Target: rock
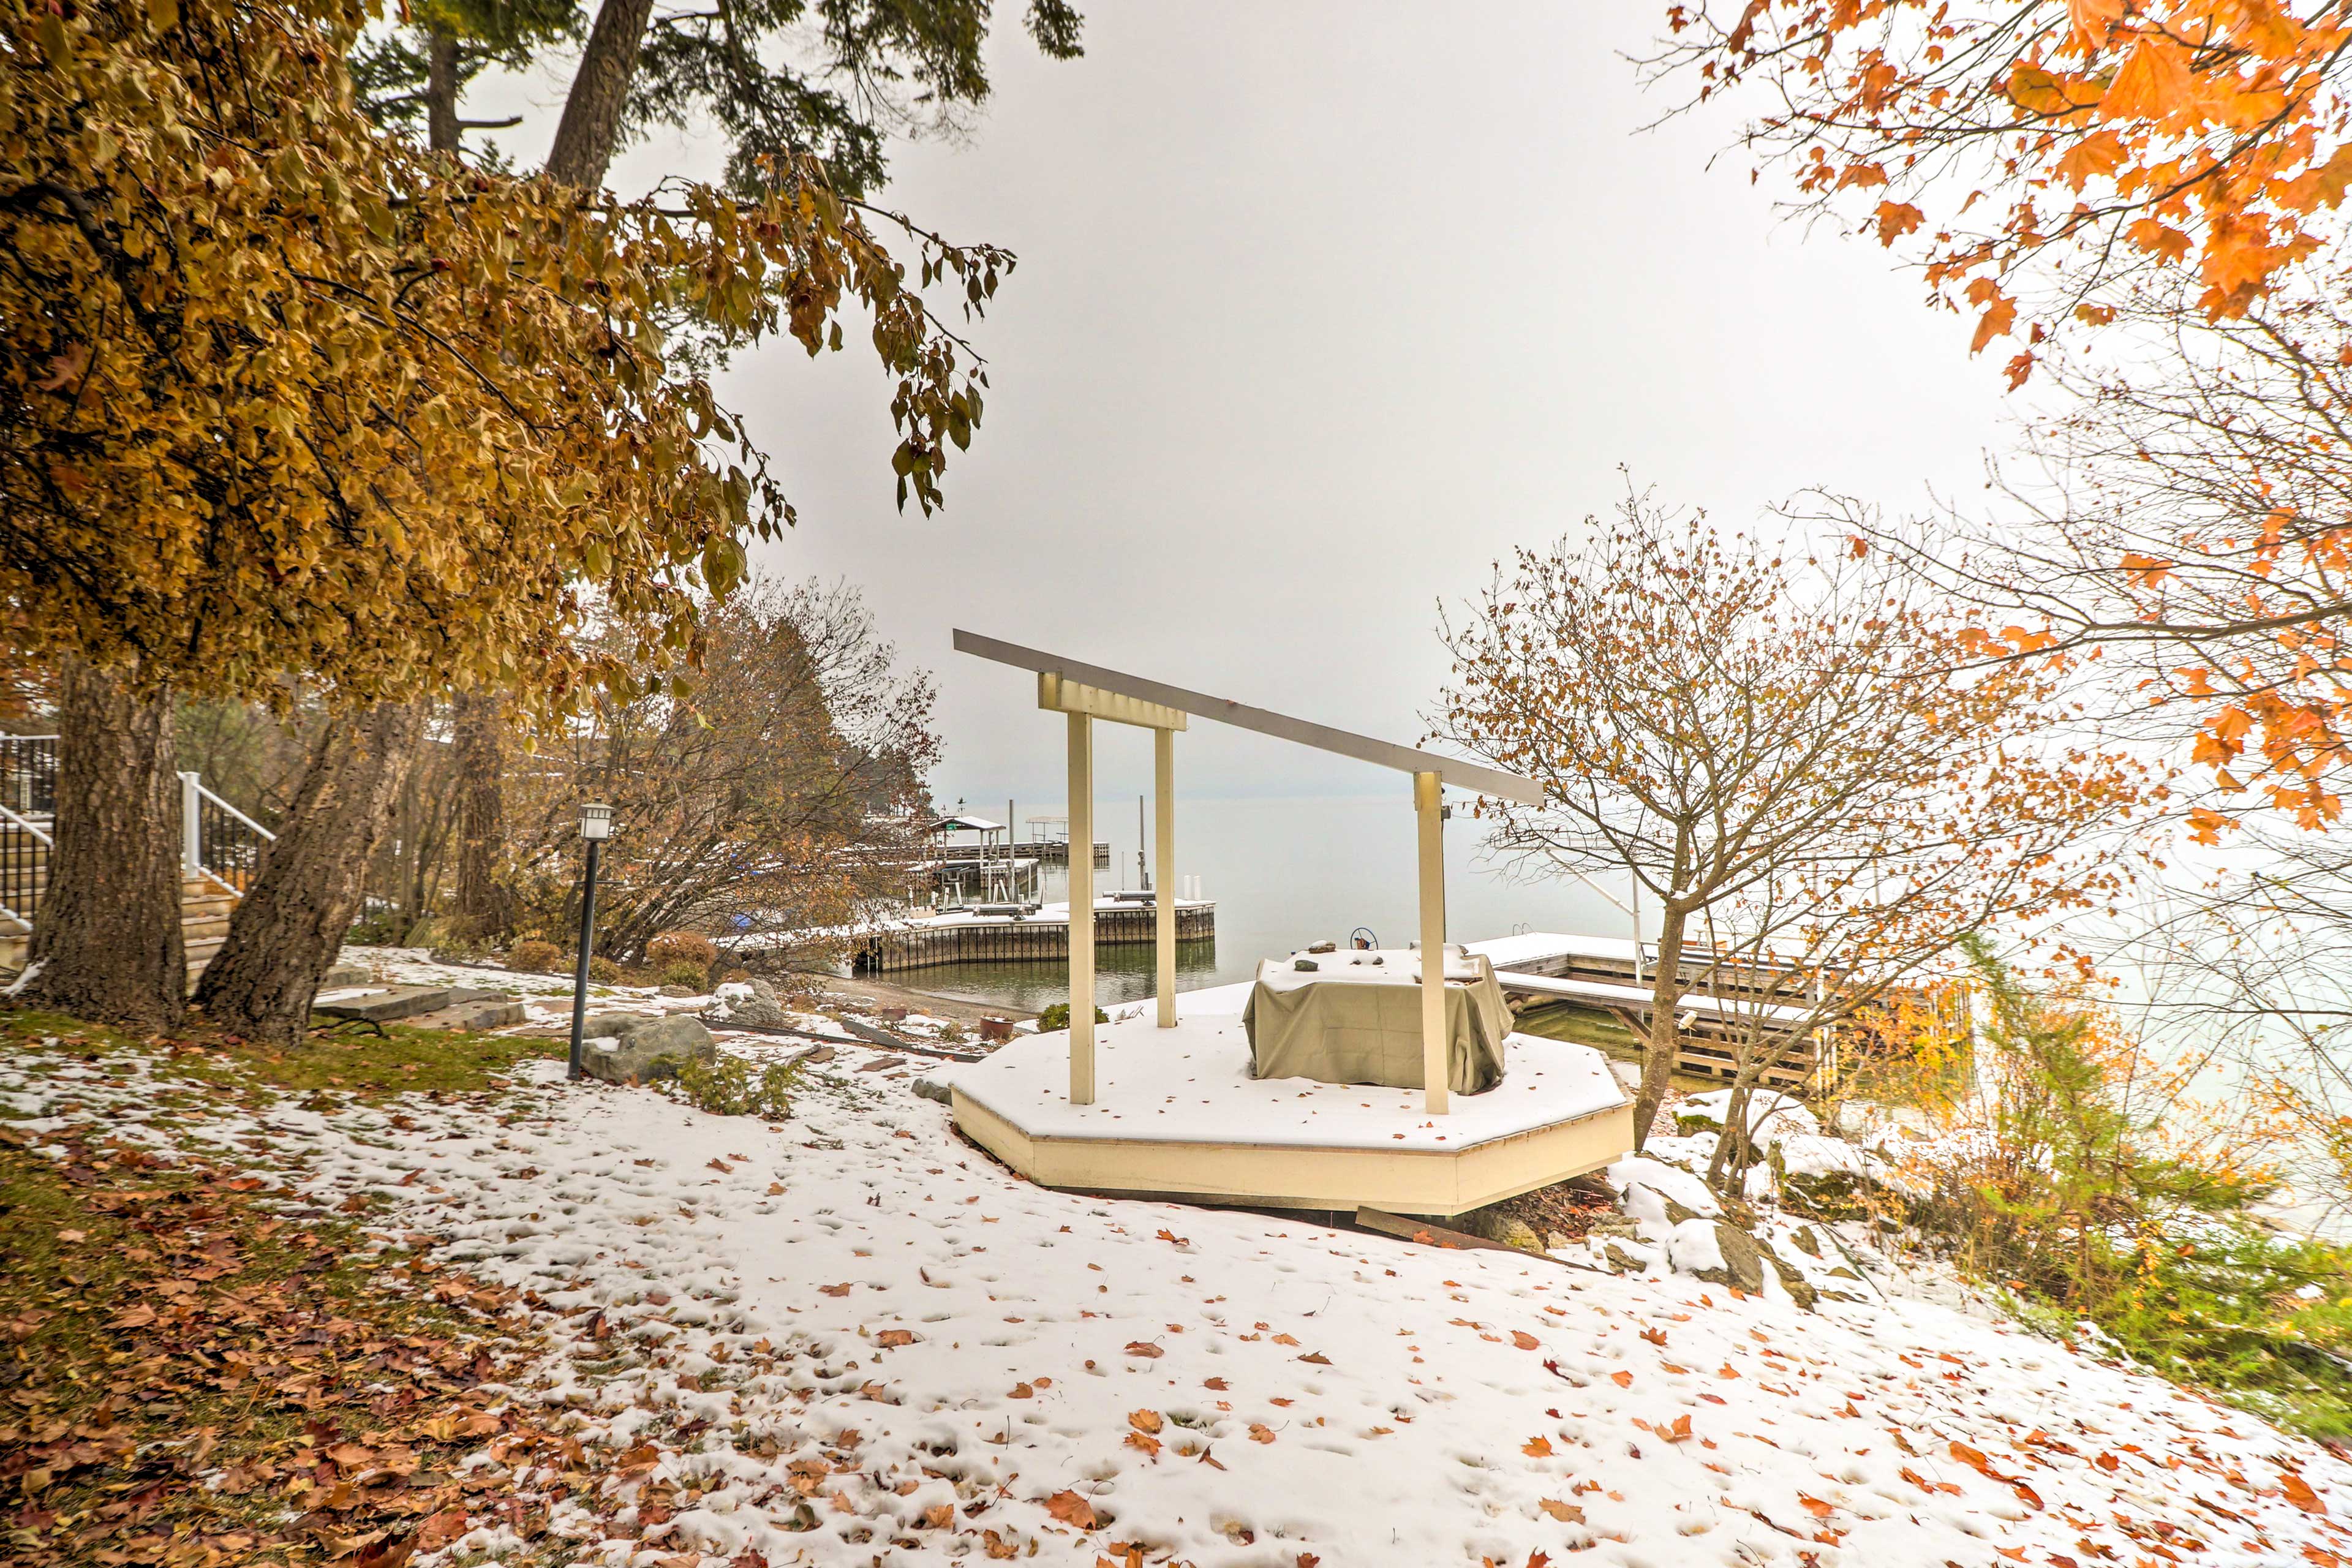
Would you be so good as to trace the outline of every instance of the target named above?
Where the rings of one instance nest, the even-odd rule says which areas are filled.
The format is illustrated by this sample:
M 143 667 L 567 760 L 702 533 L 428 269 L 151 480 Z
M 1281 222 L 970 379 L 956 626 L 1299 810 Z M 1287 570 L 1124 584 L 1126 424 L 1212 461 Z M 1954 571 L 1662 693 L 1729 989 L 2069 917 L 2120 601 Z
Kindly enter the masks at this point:
M 320 991 L 329 991 L 374 984 L 374 972 L 367 965 L 352 964 L 337 964 L 330 968 L 320 983 Z
M 1612 1272 L 1621 1274 L 1646 1271 L 1649 1266 L 1646 1262 L 1634 1257 L 1612 1240 L 1604 1246 L 1603 1258 Z
M 1783 1288 L 1801 1310 L 1811 1310 L 1815 1308 L 1819 1294 L 1801 1271 L 1767 1250 L 1765 1254 Z
M 583 1067 L 589 1075 L 611 1083 L 650 1082 L 677 1076 L 679 1066 L 686 1061 L 710 1062 L 718 1056 L 714 1038 L 699 1020 L 683 1015 L 654 1019 L 634 1015 L 602 1015 L 585 1026 L 592 1038 L 583 1047 Z M 625 1032 L 616 1033 L 609 1026 L 624 1020 L 631 1025 Z
M 591 1013 L 583 1020 L 583 1037 L 623 1037 L 638 1029 L 659 1021 L 661 1015 L 640 1013 Z
M 1765 1268 L 1769 1250 L 1746 1231 L 1722 1221 L 1693 1221 L 1688 1227 L 1678 1226 L 1672 1240 L 1677 1252 L 1694 1244 L 1684 1238 L 1699 1225 L 1706 1226 L 1722 1265 L 1718 1267 L 1706 1266 L 1687 1269 L 1695 1278 L 1759 1295 L 1763 1294 Z
M 1658 1194 L 1664 1202 L 1669 1226 L 1679 1226 L 1686 1221 L 1704 1217 L 1696 1211 L 1685 1205 L 1672 1197 L 1662 1193 Z
M 1871 1217 L 1874 1191 L 1883 1191 L 1879 1185 L 1850 1172 L 1835 1171 L 1821 1173 L 1784 1173 L 1780 1180 L 1783 1202 L 1790 1210 L 1829 1220 Z
M 949 1085 L 927 1078 L 917 1078 L 912 1084 L 913 1090 L 918 1096 L 946 1105 L 952 1105 L 952 1091 Z
M 1810 1226 L 1801 1226 L 1792 1232 L 1790 1238 L 1795 1246 L 1809 1256 L 1817 1259 L 1822 1256 L 1818 1238 Z
M 763 1028 L 788 1027 L 789 1018 L 773 990 L 764 980 L 754 978 L 748 981 L 725 983 L 717 989 L 712 1004 L 704 1013 L 713 1020 L 742 1026 Z
M 474 1005 L 463 1010 L 455 1026 L 466 1030 L 481 1031 L 523 1022 L 528 1015 L 522 999 L 509 997 Z
M 1456 1217 L 1452 1223 L 1463 1231 L 1515 1249 L 1540 1254 L 1547 1250 L 1543 1237 L 1526 1221 L 1497 1209 L 1488 1208 L 1470 1211 Z
M 668 997 L 689 997 L 699 994 L 694 989 L 684 985 L 664 984 L 657 988 L 657 994 Z

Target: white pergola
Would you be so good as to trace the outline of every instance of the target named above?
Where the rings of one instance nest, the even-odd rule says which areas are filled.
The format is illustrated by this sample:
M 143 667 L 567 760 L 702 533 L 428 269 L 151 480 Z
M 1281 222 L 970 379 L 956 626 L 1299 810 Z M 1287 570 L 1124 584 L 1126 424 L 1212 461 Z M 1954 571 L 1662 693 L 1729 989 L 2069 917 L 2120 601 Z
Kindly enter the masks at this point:
M 1417 818 L 1423 1061 L 1427 1111 L 1441 1116 L 1450 1109 L 1444 995 L 1445 928 L 1442 795 L 1445 785 L 1535 805 L 1543 803 L 1541 785 L 1526 777 L 1358 734 L 958 629 L 952 634 L 955 650 L 1037 673 L 1040 709 L 1066 716 L 1069 793 L 1070 1020 L 1069 1096 L 1072 1104 L 1091 1105 L 1096 1100 L 1093 910 L 1092 834 L 1092 724 L 1097 719 L 1151 730 L 1155 743 L 1155 890 L 1158 1026 L 1171 1029 L 1177 1024 L 1175 971 L 1173 735 L 1196 716 L 1410 773 Z

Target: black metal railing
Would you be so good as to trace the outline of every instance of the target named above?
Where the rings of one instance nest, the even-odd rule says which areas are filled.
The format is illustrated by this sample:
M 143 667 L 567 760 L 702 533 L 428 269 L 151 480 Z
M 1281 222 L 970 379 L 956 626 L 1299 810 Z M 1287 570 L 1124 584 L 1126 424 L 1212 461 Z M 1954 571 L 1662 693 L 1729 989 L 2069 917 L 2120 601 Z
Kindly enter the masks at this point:
M 197 859 L 205 870 L 241 894 L 249 889 L 266 846 L 275 837 L 199 784 L 197 788 L 198 828 Z
M 0 734 L 0 805 L 21 816 L 45 823 L 54 815 L 58 761 L 57 737 Z

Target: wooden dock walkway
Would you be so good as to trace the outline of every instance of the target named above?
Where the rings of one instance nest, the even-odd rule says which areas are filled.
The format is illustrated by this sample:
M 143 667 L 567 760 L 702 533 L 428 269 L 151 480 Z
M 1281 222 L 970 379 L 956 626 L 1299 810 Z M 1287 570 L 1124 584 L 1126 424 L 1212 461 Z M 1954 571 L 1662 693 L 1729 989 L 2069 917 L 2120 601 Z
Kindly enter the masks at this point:
M 1001 866 L 1007 858 L 1007 847 L 1001 843 L 986 846 L 971 843 L 934 844 L 924 848 L 923 858 L 949 864 L 975 864 L 984 862 Z M 1033 859 L 1043 865 L 1066 866 L 1069 848 L 1067 840 L 1015 841 L 1010 847 L 1013 858 Z M 1108 841 L 1097 841 L 1093 847 L 1093 865 L 1106 868 L 1110 864 L 1111 847 Z
M 881 973 L 971 962 L 1067 959 L 1070 927 L 1067 918 L 1034 917 L 985 919 L 893 928 L 872 932 L 860 939 L 853 952 L 853 970 L 858 973 Z M 1097 907 L 1094 921 L 1096 946 L 1150 946 L 1156 936 L 1156 912 L 1149 903 L 1127 907 Z M 1189 900 L 1175 910 L 1179 943 L 1214 940 L 1214 903 Z

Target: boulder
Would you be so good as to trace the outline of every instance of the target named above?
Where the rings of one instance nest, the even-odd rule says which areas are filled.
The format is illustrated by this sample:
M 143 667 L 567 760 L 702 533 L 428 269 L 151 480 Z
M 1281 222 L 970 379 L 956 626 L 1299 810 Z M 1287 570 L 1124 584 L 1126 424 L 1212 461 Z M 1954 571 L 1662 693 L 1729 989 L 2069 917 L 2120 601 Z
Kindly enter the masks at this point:
M 374 984 L 373 970 L 368 965 L 339 963 L 331 967 L 321 980 L 318 988 L 321 991 L 331 991 Z
M 748 981 L 724 983 L 716 990 L 711 1005 L 705 1009 L 705 1016 L 717 1022 L 751 1027 L 776 1028 L 789 1026 L 789 1018 L 772 986 L 763 980 L 754 978 Z
M 1470 1210 L 1451 1222 L 1463 1231 L 1515 1249 L 1539 1254 L 1548 1251 L 1543 1237 L 1523 1219 L 1496 1208 Z
M 1737 1289 L 1749 1294 L 1762 1295 L 1768 1249 L 1748 1233 L 1723 1221 L 1695 1218 L 1678 1224 L 1669 1237 L 1669 1246 L 1676 1268 L 1700 1279 Z
M 589 1037 L 583 1044 L 583 1067 L 589 1075 L 610 1083 L 649 1082 L 676 1077 L 681 1065 L 688 1060 L 708 1063 L 716 1059 L 717 1047 L 709 1030 L 697 1018 L 683 1016 L 652 1018 L 638 1015 L 601 1015 L 584 1026 Z M 630 1026 L 615 1033 L 610 1026 L 625 1021 Z
M 913 1080 L 911 1087 L 917 1095 L 944 1105 L 952 1105 L 952 1091 L 950 1085 L 927 1078 L 919 1078 Z
M 1604 1245 L 1603 1258 L 1612 1271 L 1620 1274 L 1646 1272 L 1650 1266 L 1646 1261 L 1631 1254 L 1612 1240 Z
M 1764 1255 L 1769 1262 L 1784 1289 L 1801 1310 L 1812 1310 L 1817 1303 L 1819 1293 L 1801 1270 L 1781 1259 L 1775 1254 L 1766 1251 Z

